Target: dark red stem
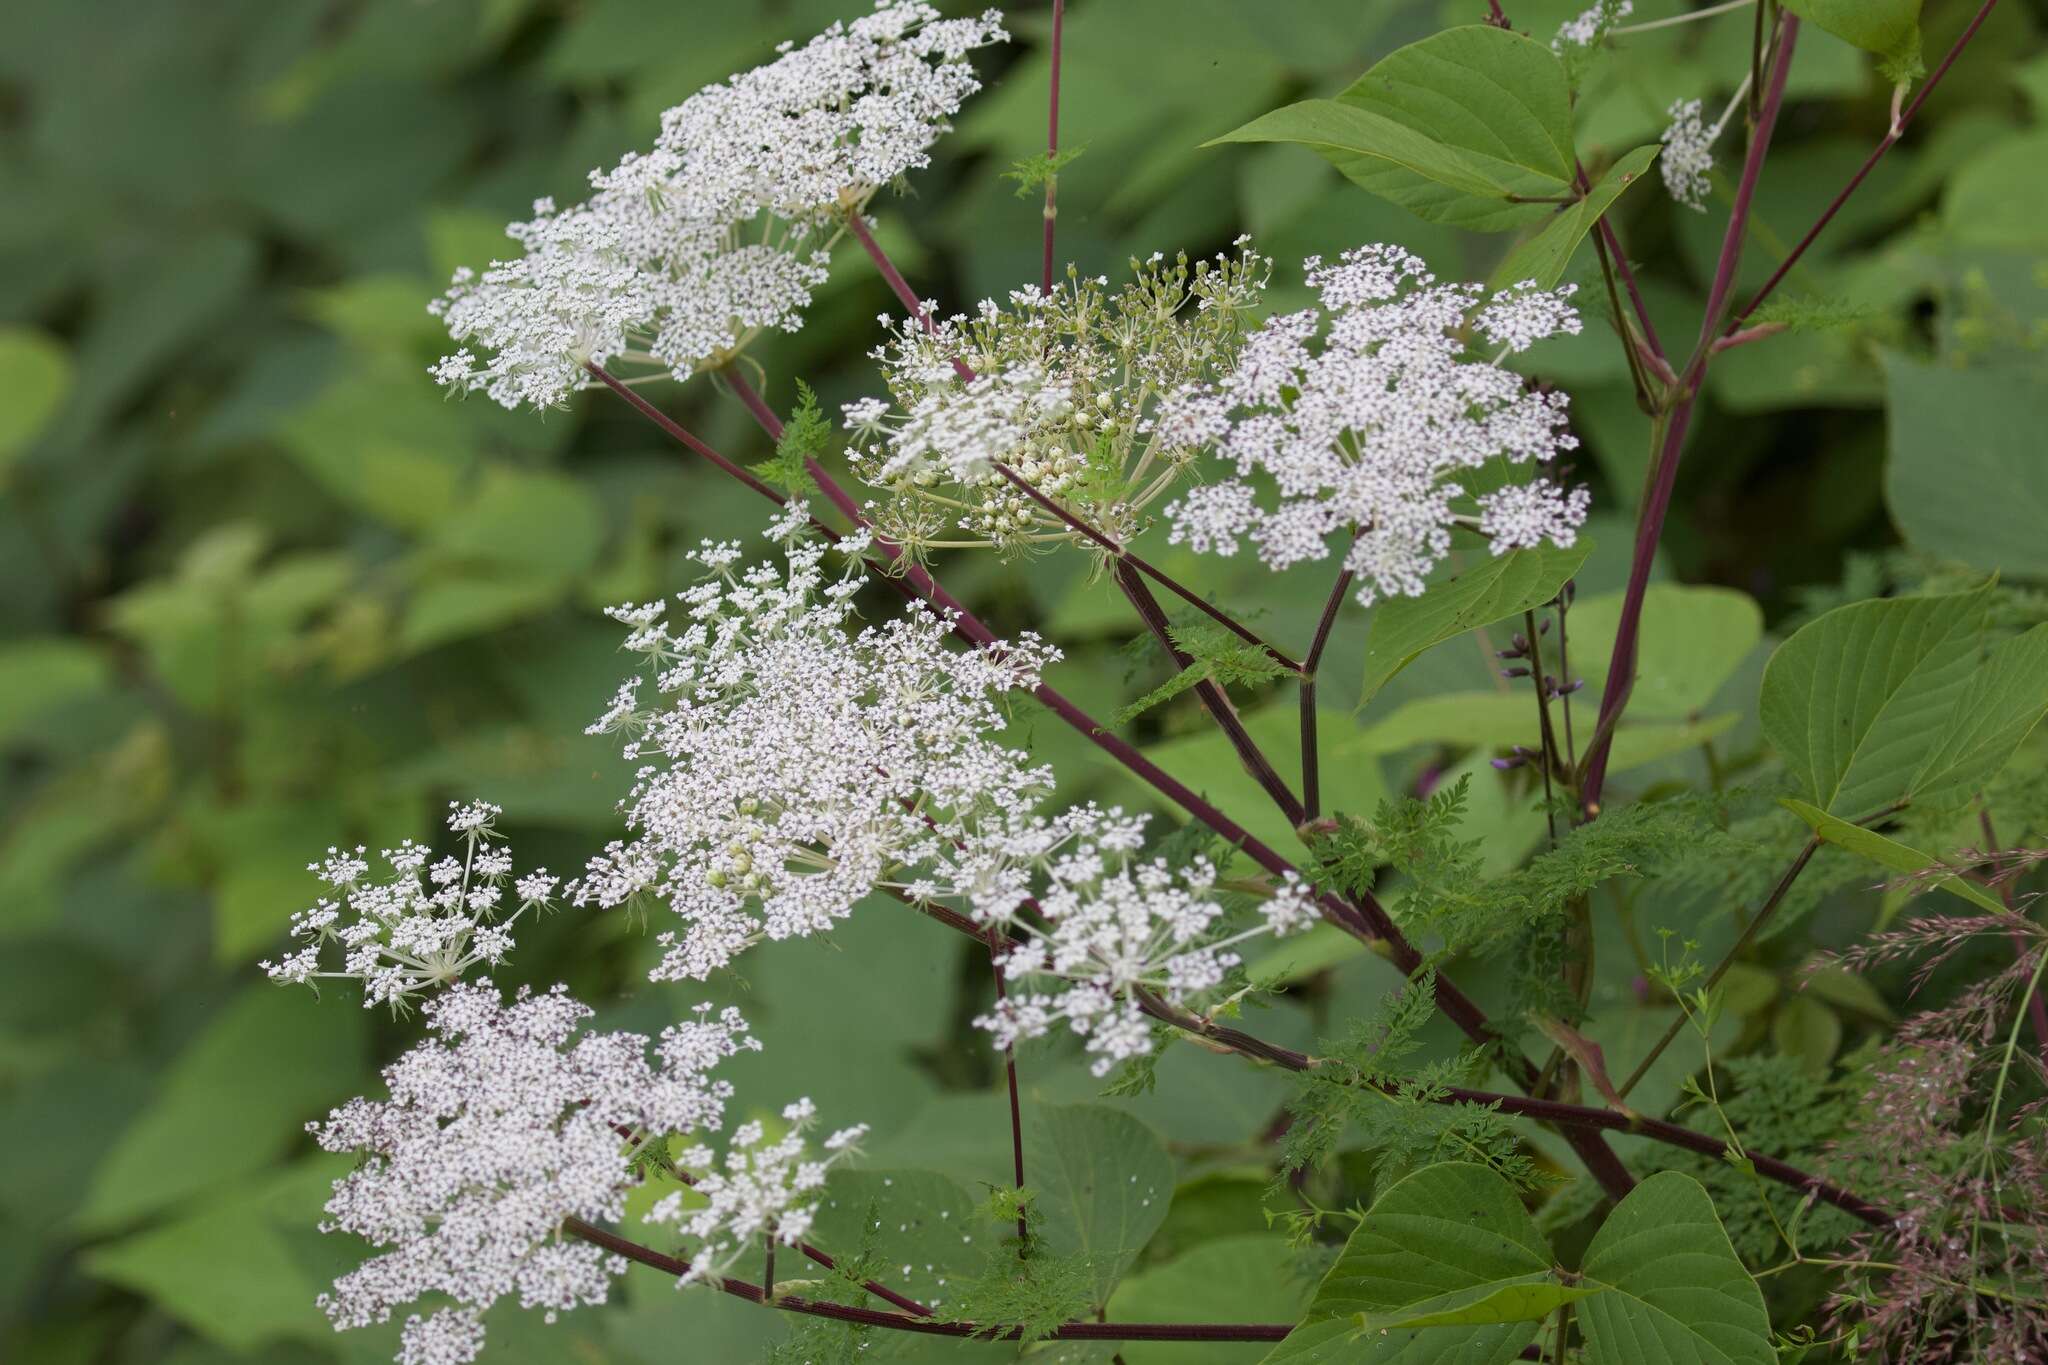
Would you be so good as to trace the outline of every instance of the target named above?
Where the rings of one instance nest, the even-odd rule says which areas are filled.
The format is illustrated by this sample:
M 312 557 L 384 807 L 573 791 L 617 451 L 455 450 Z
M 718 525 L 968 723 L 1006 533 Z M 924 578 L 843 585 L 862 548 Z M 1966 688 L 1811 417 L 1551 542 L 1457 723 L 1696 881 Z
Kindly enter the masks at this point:
M 1734 332 L 1777 287 L 1894 144 L 1988 17 L 1999 0 L 1985 0 L 1978 11 L 1911 101 L 1865 160 L 1765 283 L 1729 321 L 1728 330 Z
M 1300 668 L 1299 707 L 1299 729 L 1301 750 L 1303 821 L 1312 821 L 1320 815 L 1319 770 L 1319 744 L 1316 689 L 1316 670 L 1331 633 L 1343 599 L 1354 578 L 1353 572 L 1347 568 L 1340 571 L 1327 599 L 1309 650 Z
M 1749 144 L 1706 307 L 1701 336 L 1673 392 L 1674 404 L 1666 415 L 1661 448 L 1639 518 L 1631 568 L 1602 697 L 1596 734 L 1588 750 L 1580 800 L 1588 817 L 1597 816 L 1614 731 L 1633 685 L 1642 611 L 1650 571 L 1668 510 L 1695 400 L 1712 353 L 1712 342 L 1721 327 L 1740 260 L 1752 202 L 1780 109 L 1799 30 L 1799 19 L 1788 14 L 1782 21 L 1770 81 Z
M 786 1295 L 769 1299 L 760 1286 L 734 1279 L 721 1279 L 714 1287 L 745 1301 L 810 1316 L 861 1325 L 942 1337 L 1014 1340 L 1020 1336 L 1019 1329 L 938 1320 Z M 1076 1323 L 1055 1328 L 1046 1335 L 1055 1340 L 1145 1341 L 1281 1341 L 1293 1328 L 1287 1324 Z M 574 1217 L 563 1222 L 565 1232 L 637 1263 L 677 1277 L 689 1273 L 690 1263 Z
M 1050 63 L 1047 150 L 1048 162 L 1043 215 L 1042 286 L 1045 293 L 1051 294 L 1054 277 L 1057 175 L 1055 168 L 1057 161 L 1065 0 L 1053 0 L 1050 45 Z

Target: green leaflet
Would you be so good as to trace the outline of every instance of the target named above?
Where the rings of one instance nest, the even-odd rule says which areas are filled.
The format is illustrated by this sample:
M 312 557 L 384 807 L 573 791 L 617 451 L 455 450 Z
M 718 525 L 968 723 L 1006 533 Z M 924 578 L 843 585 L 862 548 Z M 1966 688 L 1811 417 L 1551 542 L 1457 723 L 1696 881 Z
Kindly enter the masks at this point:
M 1923 73 L 1919 16 L 1923 0 L 1782 0 L 1784 9 L 1861 48 L 1880 55 L 1885 76 L 1896 82 L 1909 80 Z
M 1154 1131 L 1122 1111 L 1096 1105 L 1040 1105 L 1035 1107 L 1036 1120 L 1027 1143 L 1026 1166 L 1038 1195 L 1036 1206 L 1043 1219 L 1040 1233 L 1054 1254 L 1086 1257 L 1093 1277 L 1096 1305 L 1106 1304 L 1113 1288 L 1166 1218 L 1175 1187 L 1174 1165 Z
M 1471 630 L 1513 617 L 1548 602 L 1578 570 L 1594 547 L 1590 539 L 1582 538 L 1575 547 L 1519 550 L 1485 559 L 1452 580 L 1432 585 L 1420 597 L 1393 597 L 1380 602 L 1372 611 L 1360 705 L 1370 702 L 1383 686 L 1428 649 Z
M 1889 446 L 1884 497 L 1904 538 L 1918 549 L 1986 571 L 2037 579 L 2048 578 L 2048 461 L 2041 458 L 2040 434 L 2048 425 L 2048 384 L 2034 368 L 2018 365 L 1961 368 L 1924 362 L 1894 353 L 1884 358 Z M 2000 181 L 2000 195 L 2010 197 L 2009 181 Z
M 1502 288 L 1530 279 L 1543 288 L 1553 288 L 1564 275 L 1579 244 L 1624 192 L 1639 181 L 1662 149 L 1659 143 L 1636 148 L 1613 164 L 1585 196 L 1563 208 L 1533 236 L 1516 246 L 1494 272 L 1494 285 Z
M 1939 865 L 1939 858 L 1873 831 L 1830 815 L 1807 803 L 1784 797 L 1779 803 L 1808 824 L 1823 840 L 1864 856 L 1890 870 L 1908 874 L 1917 873 Z M 1975 884 L 1951 875 L 1929 882 L 1930 889 L 1940 889 L 1993 913 L 2004 913 L 2003 905 Z
M 1389 1188 L 1368 1212 L 1322 1283 L 1303 1323 L 1265 1359 L 1272 1365 L 1342 1361 L 1386 1365 L 1443 1360 L 1466 1365 L 1510 1361 L 1535 1337 L 1540 1321 L 1565 1303 L 1576 1303 L 1592 1365 L 1767 1365 L 1774 1358 L 1762 1295 L 1736 1255 L 1704 1189 L 1689 1176 L 1665 1171 L 1644 1181 L 1616 1207 L 1588 1248 L 1581 1274 L 1563 1272 L 1509 1184 L 1483 1166 L 1446 1163 L 1424 1168 Z
M 1799 631 L 1774 654 L 1764 673 L 1760 709 L 1764 731 L 1812 802 L 1826 812 L 1854 821 L 1897 802 L 1957 802 L 1995 775 L 2048 710 L 2048 625 L 1986 648 L 1983 631 L 1989 585 L 1966 593 L 1861 602 L 1833 610 Z
M 0 391 L 8 394 L 8 402 L 0 411 L 0 473 L 38 436 L 71 389 L 74 369 L 69 353 L 56 341 L 33 328 L 0 326 Z
M 1750 1365 L 1767 1365 L 1776 1359 L 1762 1295 L 1737 1256 L 1704 1188 L 1690 1176 L 1664 1171 L 1641 1182 L 1613 1211 L 1587 1248 L 1582 1271 L 1585 1284 L 1604 1290 L 1578 1304 L 1579 1321 L 1586 1336 L 1588 1359 L 1598 1365 Z
M 1569 94 L 1564 69 L 1548 48 L 1523 36 L 1484 24 L 1450 29 L 1389 54 L 1334 100 L 1310 100 L 1270 112 L 1212 142 L 1282 142 L 1309 145 L 1355 183 L 1432 221 L 1485 231 L 1510 230 L 1540 222 L 1555 210 L 1551 205 L 1510 202 L 1512 198 L 1557 199 L 1573 193 L 1574 163 Z

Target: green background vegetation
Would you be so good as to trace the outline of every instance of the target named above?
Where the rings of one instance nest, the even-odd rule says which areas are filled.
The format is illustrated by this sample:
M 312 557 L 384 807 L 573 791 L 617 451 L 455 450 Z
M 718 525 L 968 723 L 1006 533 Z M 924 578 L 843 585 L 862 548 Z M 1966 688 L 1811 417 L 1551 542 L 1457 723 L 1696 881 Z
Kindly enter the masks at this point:
M 607 742 L 580 735 L 626 669 L 601 605 L 676 590 L 698 537 L 750 534 L 758 509 L 607 396 L 543 417 L 445 401 L 425 373 L 445 342 L 423 307 L 455 266 L 502 250 L 501 224 L 651 137 L 660 110 L 854 5 L 515 0 L 15 0 L 0 31 L 0 995 L 0 1357 L 19 1363 L 387 1359 L 389 1334 L 333 1335 L 311 1300 L 354 1250 L 313 1230 L 334 1162 L 311 1154 L 302 1124 L 365 1087 L 416 1026 L 361 1009 L 349 990 L 280 991 L 253 970 L 316 888 L 302 868 L 332 841 L 382 846 L 429 833 L 451 797 L 497 801 L 521 861 L 568 873 L 610 835 L 623 769 Z M 2040 6 L 2011 0 L 1785 291 L 1851 313 L 1717 360 L 1665 539 L 1664 579 L 1719 588 L 1651 603 L 1647 667 L 1670 691 L 1638 694 L 1644 757 L 1624 788 L 1702 776 L 1701 740 L 1733 764 L 1757 749 L 1754 690 L 1770 642 L 1818 605 L 1925 578 L 1938 559 L 2047 579 L 2048 83 Z M 1196 148 L 1286 100 L 1338 90 L 1382 53 L 1482 7 L 1384 1 L 1076 0 L 1068 23 L 1064 141 L 1087 151 L 1061 175 L 1060 253 L 1115 280 L 1131 254 L 1216 251 L 1243 229 L 1280 262 L 1276 304 L 1296 295 L 1302 255 L 1398 239 L 1450 278 L 1483 278 L 1505 245 L 1416 221 L 1296 148 Z M 807 1090 L 832 1122 L 872 1121 L 874 1165 L 998 1181 L 1008 1158 L 986 1050 L 965 1028 L 988 986 L 962 941 L 881 906 L 836 938 L 761 954 L 725 993 L 746 1001 L 769 1051 L 738 1074 L 743 1100 L 768 1107 Z M 1155 1094 L 1118 1102 L 1170 1137 L 1180 1194 L 1112 1309 L 1118 1317 L 1287 1317 L 1307 1293 L 1257 1211 L 1283 1080 L 1182 1047 L 1165 1058 Z M 1466 833 L 1509 867 L 1540 831 L 1525 788 L 1484 768 L 1488 746 L 1525 740 L 1526 695 L 1504 719 L 1478 648 L 1444 647 L 1394 679 L 1354 718 L 1366 632 L 1351 608 L 1325 671 L 1326 803 L 1362 813 L 1430 767 L 1478 773 Z M 1036 277 L 1039 215 L 997 173 L 1042 142 L 1045 14 L 1014 13 L 1015 46 L 980 58 L 989 83 L 905 197 L 877 201 L 885 241 L 919 287 L 956 307 Z M 1883 131 L 1887 96 L 1863 55 L 1808 29 L 1743 265 L 1753 287 Z M 1101 716 L 1162 679 L 1159 660 L 1129 651 L 1122 605 L 1071 555 L 1030 564 L 949 563 L 947 581 L 1002 630 L 1038 626 L 1073 647 L 1053 680 Z M 574 1314 L 556 1328 L 497 1313 L 489 1358 L 605 1362 L 745 1359 L 782 1329 L 770 1315 L 635 1272 L 624 1312 Z M 1581 600 L 1618 588 L 1648 432 L 1610 332 L 1594 319 L 1581 341 L 1532 351 L 1528 368 L 1570 391 L 1598 497 Z M 1784 985 L 1808 944 L 1868 926 L 1852 887 L 1744 973 L 1729 1037 L 1825 1071 L 1891 1010 L 1852 984 L 1794 997 Z M 1581 146 L 1610 156 L 1658 136 L 1665 106 L 1746 63 L 1746 19 L 1648 41 L 1592 76 L 1578 112 Z M 645 985 L 646 926 L 567 910 L 528 932 L 502 982 L 566 980 L 623 1026 L 657 1027 L 687 994 Z M 763 347 L 770 402 L 787 408 L 801 375 L 831 404 L 880 388 L 862 359 L 891 300 L 857 255 L 843 254 L 804 331 Z M 1619 221 L 1666 337 L 1690 338 L 1725 210 L 1698 216 L 1639 189 Z M 1301 988 L 1256 1027 L 1296 1045 L 1360 1012 L 1391 983 L 1384 965 L 1313 938 L 1295 951 Z M 1173 572 L 1255 610 L 1276 640 L 1305 640 L 1328 577 L 1183 556 L 1154 545 Z M 1148 714 L 1137 732 L 1167 767 L 1248 812 L 1257 794 L 1190 708 Z M 1638 1006 L 1626 948 L 1609 945 L 1588 1031 L 1632 1057 L 1670 1015 Z M 701 382 L 658 398 L 719 447 L 748 460 L 768 453 L 742 413 Z M 1143 802 L 1049 722 L 1024 731 L 1088 795 Z M 1741 887 L 1654 915 L 1719 952 Z M 1086 1071 L 1051 1050 L 1024 1060 L 1039 1100 L 1093 1099 Z M 1128 1363 L 1255 1359 L 1259 1348 L 1130 1347 Z M 1928 52 L 1942 52 L 1972 6 L 1929 0 Z M 1516 24 L 1546 37 L 1577 3 L 1518 0 Z M 1681 1046 L 1641 1093 L 1670 1099 L 1689 1060 Z M 1003 1348 L 938 1345 L 919 1358 L 1002 1354 Z

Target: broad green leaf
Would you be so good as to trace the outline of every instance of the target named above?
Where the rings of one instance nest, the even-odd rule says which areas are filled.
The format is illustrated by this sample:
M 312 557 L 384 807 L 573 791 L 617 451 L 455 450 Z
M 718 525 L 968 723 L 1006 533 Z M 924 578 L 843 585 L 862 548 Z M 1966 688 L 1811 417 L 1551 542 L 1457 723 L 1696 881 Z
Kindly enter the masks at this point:
M 1294 1259 L 1284 1235 L 1260 1232 L 1225 1236 L 1202 1242 L 1170 1261 L 1135 1274 L 1119 1286 L 1108 1307 L 1111 1320 L 1190 1322 L 1291 1321 L 1302 1313 L 1314 1286 L 1293 1274 Z M 1117 1351 L 1129 1365 L 1233 1365 L 1258 1361 L 1270 1349 L 1255 1343 L 1134 1343 L 1122 1344 Z
M 1005 1235 L 982 1214 L 975 1199 L 953 1179 L 929 1170 L 836 1169 L 829 1178 L 809 1242 L 842 1256 L 870 1249 L 881 1267 L 876 1277 L 890 1288 L 927 1304 L 947 1299 L 947 1281 L 972 1277 Z M 778 1259 L 778 1279 L 829 1277 L 830 1272 L 807 1260 L 793 1258 L 786 1263 Z
M 1389 54 L 1335 100 L 1312 100 L 1275 110 L 1213 142 L 1282 142 L 1308 145 L 1359 185 L 1428 219 L 1480 230 L 1508 230 L 1542 221 L 1555 206 L 1513 202 L 1517 199 L 1557 199 L 1573 193 L 1574 165 L 1569 94 L 1564 69 L 1547 47 L 1521 35 L 1487 25 L 1469 25 L 1442 32 Z
M 1614 163 L 1585 196 L 1558 211 L 1537 233 L 1514 248 L 1493 274 L 1495 285 L 1504 287 L 1531 280 L 1544 289 L 1553 288 L 1564 275 L 1579 244 L 1626 190 L 1639 180 L 1662 149 L 1659 143 L 1636 148 Z
M 1772 1039 L 1779 1053 L 1796 1061 L 1809 1075 L 1819 1078 L 1826 1076 L 1841 1045 L 1843 1030 L 1840 1020 L 1825 1003 L 1804 994 L 1794 994 L 1781 1005 L 1772 1022 Z
M 1765 734 L 1814 805 L 1853 820 L 1913 795 L 1916 779 L 1936 755 L 1950 717 L 1981 666 L 1977 648 L 1989 586 L 1964 593 L 1859 602 L 1833 610 L 1799 630 L 1772 655 L 1763 675 L 1759 712 Z
M 1266 1358 L 1269 1362 L 1412 1361 L 1500 1362 L 1513 1359 L 1535 1335 L 1539 1319 L 1557 1305 L 1537 1309 L 1543 1280 L 1556 1284 L 1551 1253 L 1513 1188 L 1494 1172 L 1472 1163 L 1444 1163 L 1423 1168 L 1395 1183 L 1374 1203 L 1323 1280 L 1302 1324 Z M 1480 1316 L 1447 1325 L 1401 1325 L 1406 1314 L 1456 1313 L 1472 1309 Z M 1498 1315 L 1518 1308 L 1530 1312 L 1528 1320 L 1504 1320 Z M 1346 1334 L 1329 1329 L 1330 1322 L 1348 1325 Z
M 0 405 L 0 473 L 17 457 L 42 430 L 72 386 L 73 368 L 69 355 L 59 343 L 40 332 L 25 327 L 0 327 L 0 394 L 6 397 Z
M 1997 644 L 1970 677 L 1969 684 L 1912 781 L 1914 798 L 1936 804 L 1964 800 L 1997 774 L 2048 712 L 2048 623 Z
M 2048 243 L 2048 188 L 2036 172 L 2048 159 L 2048 130 L 2037 128 L 1996 140 L 1972 155 L 1958 168 L 1944 190 L 1941 207 L 1942 231 L 1950 240 L 1971 245 L 2037 253 Z M 2048 75 L 2048 63 L 2035 63 L 2037 69 Z
M 111 671 L 105 655 L 80 640 L 52 637 L 22 640 L 0 647 L 0 744 L 27 735 L 46 713 L 73 701 L 105 691 Z
M 318 1156 L 221 1200 L 206 1203 L 185 1217 L 91 1250 L 83 1266 L 92 1276 L 136 1291 L 200 1334 L 244 1353 L 289 1338 L 322 1347 L 333 1342 L 335 1331 L 313 1302 L 338 1273 L 360 1258 L 362 1247 L 345 1238 L 323 1238 L 315 1229 L 333 1180 L 349 1170 L 346 1158 Z
M 1512 691 L 1469 691 L 1418 698 L 1403 705 L 1336 750 L 1339 762 L 1346 753 L 1382 754 L 1425 743 L 1474 744 L 1500 750 L 1517 744 L 1534 749 L 1541 738 L 1534 695 L 1525 681 Z M 1739 719 L 1733 712 L 1686 720 L 1625 719 L 1616 729 L 1609 769 L 1618 771 L 1699 747 L 1732 727 Z M 1576 699 L 1582 704 L 1598 694 L 1589 688 Z M 1578 715 L 1591 716 L 1590 705 Z
M 1782 0 L 1784 8 L 1850 43 L 1881 56 L 1886 76 L 1896 82 L 1918 77 L 1923 71 L 1919 17 L 1922 0 Z
M 1099 1305 L 1107 1302 L 1114 1287 L 1167 1216 L 1175 1184 L 1174 1164 L 1154 1131 L 1130 1115 L 1100 1105 L 1039 1105 L 1026 1147 L 1027 1185 L 1036 1192 L 1045 1243 L 1057 1254 L 1086 1256 L 1091 1261 Z
M 1145 747 L 1146 756 L 1230 813 L 1248 831 L 1273 848 L 1283 851 L 1298 846 L 1295 830 L 1245 768 L 1225 737 L 1211 725 L 1201 732 L 1173 738 Z M 1346 760 L 1356 754 L 1357 720 L 1348 710 L 1320 710 L 1318 722 L 1321 747 L 1320 780 L 1325 810 L 1371 811 L 1386 792 L 1377 763 Z M 1241 713 L 1246 729 L 1292 790 L 1300 791 L 1299 708 L 1292 700 Z M 1132 778 L 1121 778 L 1130 794 L 1126 800 L 1145 800 L 1151 795 Z
M 1627 718 L 1673 720 L 1692 716 L 1704 708 L 1762 639 L 1763 614 L 1753 598 L 1738 591 L 1721 587 L 1653 584 L 1647 588 L 1640 620 L 1636 679 L 1625 714 Z M 1625 596 L 1618 592 L 1578 600 L 1567 615 L 1569 672 L 1587 682 L 1581 697 L 1596 704 L 1603 688 Z M 1556 672 L 1554 645 L 1545 637 L 1546 667 Z
M 1791 798 L 1781 798 L 1780 803 L 1804 821 L 1825 841 L 1861 855 L 1890 870 L 1905 874 L 1915 874 L 1940 865 L 1940 859 L 1869 829 L 1828 814 L 1807 803 Z M 2004 913 L 2002 904 L 1975 884 L 1961 877 L 1950 876 L 1928 881 L 1928 889 L 1940 889 L 1993 913 Z
M 1580 567 L 1594 546 L 1584 537 L 1575 547 L 1526 549 L 1486 558 L 1453 579 L 1432 585 L 1420 596 L 1383 599 L 1372 611 L 1360 705 L 1370 702 L 1383 686 L 1428 649 L 1467 632 L 1523 613 L 1551 600 Z
M 1704 1188 L 1689 1176 L 1663 1171 L 1642 1181 L 1611 1213 L 1587 1249 L 1582 1268 L 1583 1283 L 1611 1291 L 1587 1298 L 1576 1306 L 1591 1365 L 1770 1365 L 1775 1359 L 1763 1297 L 1738 1258 Z
M 2018 365 L 1957 368 L 1892 354 L 1885 357 L 1889 451 L 1884 492 L 1893 520 L 1908 543 L 1931 554 L 2009 576 L 2048 580 L 2048 459 L 2042 458 L 2041 433 L 2048 430 L 2048 380 L 2034 367 Z
M 99 1166 L 77 1220 L 84 1230 L 107 1230 L 262 1168 L 301 1137 L 303 1126 L 337 1100 L 336 1084 L 348 1084 L 364 1060 L 367 1016 L 357 1003 L 330 996 L 325 1001 L 302 989 L 260 983 L 245 988 L 176 1059 L 149 1105 L 127 1128 Z

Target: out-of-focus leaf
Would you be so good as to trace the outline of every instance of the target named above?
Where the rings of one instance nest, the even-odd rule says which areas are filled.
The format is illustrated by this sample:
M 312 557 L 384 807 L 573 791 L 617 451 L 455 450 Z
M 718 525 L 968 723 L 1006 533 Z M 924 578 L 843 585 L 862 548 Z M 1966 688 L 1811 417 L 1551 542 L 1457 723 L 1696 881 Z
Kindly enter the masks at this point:
M 2031 579 L 2048 579 L 2048 537 L 2040 533 L 2048 521 L 2048 460 L 2042 459 L 2041 433 L 2048 430 L 2048 379 L 2034 368 L 2019 364 L 1956 368 L 1891 354 L 1884 359 L 1891 452 L 1885 478 L 1886 503 L 1906 540 L 1919 549 L 1984 570 Z
M 259 982 L 246 988 L 187 1047 L 167 1073 L 147 1108 L 130 1124 L 97 1169 L 77 1221 L 88 1231 L 114 1228 L 262 1168 L 296 1141 L 304 1124 L 338 1101 L 334 1083 L 362 1067 L 367 1023 L 359 1002 Z
M 1294 1258 L 1284 1237 L 1270 1233 L 1250 1233 L 1205 1241 L 1177 1258 L 1132 1276 L 1119 1286 L 1108 1307 L 1111 1320 L 1186 1322 L 1258 1322 L 1293 1321 L 1304 1311 L 1313 1285 L 1289 1273 Z M 1246 1343 L 1127 1343 L 1119 1351 L 1129 1365 L 1233 1365 L 1258 1361 L 1268 1348 Z
M 0 326 L 0 393 L 6 396 L 0 407 L 0 473 L 38 434 L 69 392 L 74 372 L 68 354 L 58 342 L 30 328 Z
M 103 655 L 81 642 L 55 637 L 17 642 L 0 647 L 0 743 L 12 742 L 25 736 L 45 713 L 58 707 L 94 696 L 109 685 L 109 667 Z
M 1922 73 L 1920 21 L 1921 0 L 1784 0 L 1785 8 L 1853 44 L 1881 56 L 1888 78 L 1898 82 L 1910 79 Z

